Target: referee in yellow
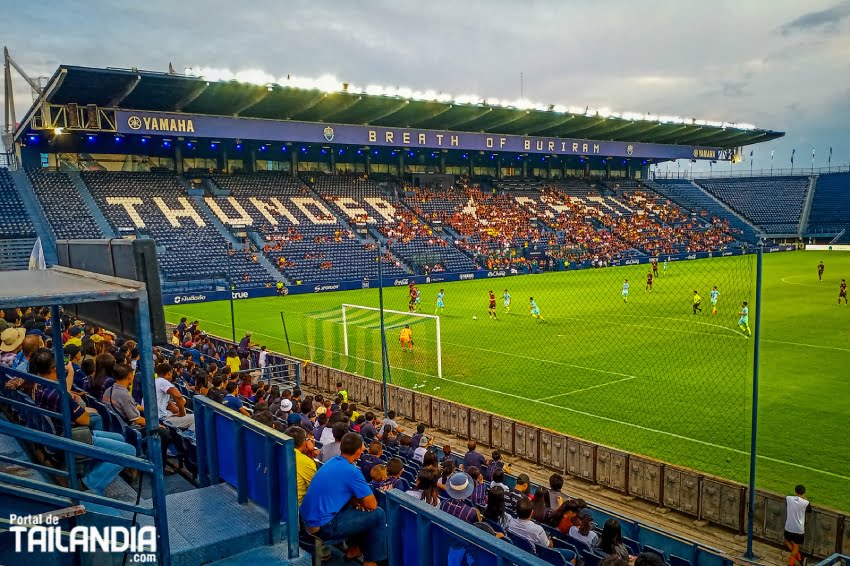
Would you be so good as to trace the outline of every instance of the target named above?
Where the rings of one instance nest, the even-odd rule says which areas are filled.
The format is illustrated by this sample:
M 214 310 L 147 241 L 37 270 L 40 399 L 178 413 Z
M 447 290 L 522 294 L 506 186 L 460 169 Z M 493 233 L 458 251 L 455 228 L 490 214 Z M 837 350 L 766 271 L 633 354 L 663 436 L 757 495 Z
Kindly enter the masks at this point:
M 701 298 L 697 291 L 695 289 L 693 292 L 693 312 L 694 316 L 697 312 L 697 311 L 702 312 L 701 306 Z

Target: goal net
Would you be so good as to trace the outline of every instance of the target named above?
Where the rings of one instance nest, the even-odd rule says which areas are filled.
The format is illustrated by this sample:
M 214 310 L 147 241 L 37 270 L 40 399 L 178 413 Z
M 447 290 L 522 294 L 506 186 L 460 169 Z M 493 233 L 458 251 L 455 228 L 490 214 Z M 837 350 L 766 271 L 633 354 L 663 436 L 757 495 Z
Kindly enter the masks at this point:
M 307 313 L 301 319 L 307 352 L 310 361 L 338 368 L 378 380 L 382 379 L 380 312 L 379 308 L 348 304 L 343 304 L 336 308 Z M 438 316 L 384 309 L 384 320 L 391 381 L 409 388 L 421 383 L 429 377 L 442 377 L 442 358 L 440 320 Z M 413 344 L 411 348 L 403 349 L 400 340 L 401 331 L 409 326 Z

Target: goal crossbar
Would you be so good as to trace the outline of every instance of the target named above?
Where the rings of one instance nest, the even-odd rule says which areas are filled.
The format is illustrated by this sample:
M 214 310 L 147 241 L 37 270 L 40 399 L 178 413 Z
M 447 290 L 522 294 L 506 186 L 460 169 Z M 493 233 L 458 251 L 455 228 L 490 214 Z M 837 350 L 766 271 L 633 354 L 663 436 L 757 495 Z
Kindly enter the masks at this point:
M 434 319 L 436 326 L 436 349 L 437 377 L 442 379 L 442 363 L 441 340 L 441 321 L 439 316 L 419 313 L 414 313 L 387 309 L 383 309 L 383 313 L 402 315 L 416 318 L 429 319 Z M 341 304 L 344 350 L 345 356 L 349 355 L 348 326 L 346 309 L 351 309 L 380 312 L 380 308 L 349 304 Z

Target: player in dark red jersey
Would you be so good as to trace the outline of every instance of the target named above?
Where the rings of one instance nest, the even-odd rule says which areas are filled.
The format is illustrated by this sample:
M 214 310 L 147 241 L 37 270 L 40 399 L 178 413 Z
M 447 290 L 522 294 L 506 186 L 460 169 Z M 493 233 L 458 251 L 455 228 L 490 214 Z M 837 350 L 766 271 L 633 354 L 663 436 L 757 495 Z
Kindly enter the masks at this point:
M 416 289 L 414 284 L 410 282 L 409 287 L 409 303 L 408 307 L 410 312 L 415 312 Z
M 823 261 L 820 261 L 817 267 L 819 282 L 822 282 L 822 278 L 825 267 Z
M 489 302 L 488 313 L 491 319 L 495 320 L 497 319 L 496 312 L 496 298 L 494 293 L 491 289 L 489 292 Z
M 652 291 L 653 283 L 653 273 L 649 271 L 648 270 L 647 277 L 646 286 L 646 290 L 650 292 Z
M 845 279 L 842 279 L 839 290 L 838 304 L 840 304 L 842 298 L 845 300 L 845 304 L 848 304 L 847 289 L 847 285 Z
M 653 276 L 656 277 L 658 276 L 658 259 L 656 258 L 654 259 L 653 259 L 651 263 Z

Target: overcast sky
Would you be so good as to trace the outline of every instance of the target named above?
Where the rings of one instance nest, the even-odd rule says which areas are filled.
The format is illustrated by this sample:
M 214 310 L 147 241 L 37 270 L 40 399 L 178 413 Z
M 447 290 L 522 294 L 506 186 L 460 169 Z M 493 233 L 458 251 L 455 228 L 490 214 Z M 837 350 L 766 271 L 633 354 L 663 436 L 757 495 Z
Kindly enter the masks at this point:
M 786 131 L 786 138 L 754 146 L 755 169 L 770 167 L 770 151 L 775 150 L 774 167 L 788 167 L 792 148 L 796 148 L 795 167 L 810 167 L 812 147 L 816 150 L 815 167 L 826 166 L 829 147 L 833 147 L 832 165 L 850 162 L 850 0 L 714 0 L 707 2 L 672 0 L 490 0 L 484 1 L 300 0 L 147 0 L 138 3 L 113 0 L 0 0 L 0 21 L 4 22 L 2 38 L 19 64 L 32 76 L 50 76 L 59 64 L 166 70 L 170 61 L 179 72 L 186 66 L 223 67 L 234 71 L 255 68 L 279 76 L 290 74 L 312 77 L 327 73 L 357 85 L 380 84 L 510 99 L 519 98 L 521 71 L 527 98 L 540 102 L 750 123 L 763 128 Z M 27 86 L 19 79 L 15 92 L 19 119 L 33 100 Z M 748 158 L 735 168 L 750 168 Z

